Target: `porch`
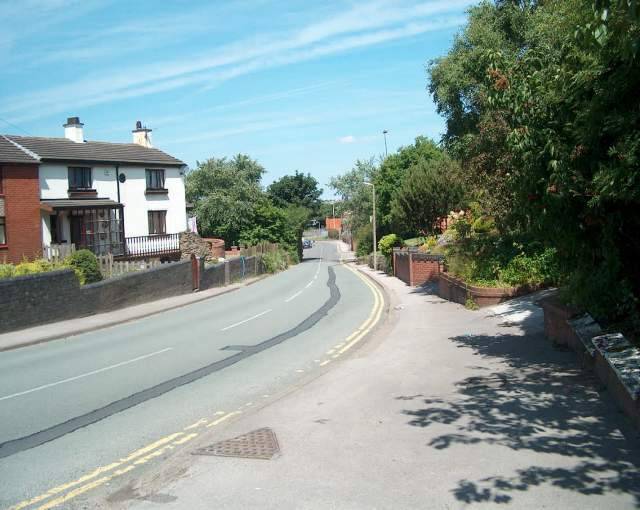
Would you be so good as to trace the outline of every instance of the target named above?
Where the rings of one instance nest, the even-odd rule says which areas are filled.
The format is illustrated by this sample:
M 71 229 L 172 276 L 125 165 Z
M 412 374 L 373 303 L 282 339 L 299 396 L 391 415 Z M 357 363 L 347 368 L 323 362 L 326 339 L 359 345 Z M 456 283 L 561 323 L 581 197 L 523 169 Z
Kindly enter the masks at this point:
M 43 245 L 46 251 L 47 247 L 58 245 L 74 245 L 76 249 L 87 249 L 98 255 L 105 255 L 110 253 L 116 256 L 125 255 L 124 216 L 122 204 L 108 199 L 61 199 L 57 200 L 41 200 L 41 211 L 43 222 Z

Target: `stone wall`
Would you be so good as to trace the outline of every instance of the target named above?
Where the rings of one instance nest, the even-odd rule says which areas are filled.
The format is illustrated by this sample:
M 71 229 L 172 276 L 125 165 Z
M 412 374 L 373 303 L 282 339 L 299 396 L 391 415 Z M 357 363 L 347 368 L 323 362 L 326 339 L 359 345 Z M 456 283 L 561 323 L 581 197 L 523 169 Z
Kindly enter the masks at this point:
M 74 272 L 70 269 L 0 280 L 0 333 L 70 318 L 86 314 L 86 305 L 78 300 L 80 287 Z
M 110 311 L 124 307 L 191 292 L 192 286 L 191 265 L 189 261 L 166 264 L 144 271 L 129 273 L 96 283 L 80 287 L 73 270 L 63 270 L 0 280 L 0 333 L 26 328 L 38 325 Z
M 179 242 L 181 255 L 181 260 L 189 260 L 192 254 L 203 258 L 208 261 L 216 262 L 218 257 L 219 249 L 214 250 L 211 242 L 219 240 L 213 239 L 203 239 L 198 234 L 188 231 L 181 233 Z
M 200 277 L 200 290 L 216 287 L 220 287 L 225 285 L 225 263 L 219 263 L 202 269 L 201 268 Z

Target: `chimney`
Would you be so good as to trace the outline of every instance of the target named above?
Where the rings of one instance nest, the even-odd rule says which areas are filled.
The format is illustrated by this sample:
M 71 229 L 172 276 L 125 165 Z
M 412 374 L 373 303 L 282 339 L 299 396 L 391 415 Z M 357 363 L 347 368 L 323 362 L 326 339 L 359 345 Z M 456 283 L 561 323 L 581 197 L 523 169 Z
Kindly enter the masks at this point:
M 66 124 L 62 125 L 65 129 L 65 138 L 77 143 L 84 143 L 83 125 L 80 121 L 79 117 L 69 117 Z
M 141 121 L 136 121 L 136 128 L 132 131 L 133 135 L 133 143 L 149 148 L 153 148 L 151 141 L 151 132 L 152 130 L 146 127 L 147 126 L 143 127 Z

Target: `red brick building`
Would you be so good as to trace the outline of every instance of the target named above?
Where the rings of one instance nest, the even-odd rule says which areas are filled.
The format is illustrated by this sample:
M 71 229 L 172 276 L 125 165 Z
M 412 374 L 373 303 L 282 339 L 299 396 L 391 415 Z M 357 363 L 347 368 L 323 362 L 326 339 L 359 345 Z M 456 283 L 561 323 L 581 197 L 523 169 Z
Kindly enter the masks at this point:
M 39 257 L 42 251 L 42 241 L 40 207 L 39 161 L 18 147 L 4 136 L 0 135 L 0 263 L 8 262 L 18 263 L 25 259 L 33 259 Z

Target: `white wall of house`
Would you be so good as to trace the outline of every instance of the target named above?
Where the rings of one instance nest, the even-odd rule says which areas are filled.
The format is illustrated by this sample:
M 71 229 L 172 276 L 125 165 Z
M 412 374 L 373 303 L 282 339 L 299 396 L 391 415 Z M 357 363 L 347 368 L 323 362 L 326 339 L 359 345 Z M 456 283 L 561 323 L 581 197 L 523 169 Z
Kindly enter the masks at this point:
M 118 171 L 126 176 L 126 181 L 120 184 L 120 201 L 124 206 L 125 237 L 148 236 L 148 210 L 166 210 L 166 233 L 177 233 L 187 230 L 184 177 L 180 168 L 173 167 L 151 166 L 146 167 L 121 165 Z M 41 163 L 39 172 L 40 180 L 41 199 L 68 199 L 68 166 L 92 166 L 92 187 L 96 190 L 98 198 L 106 198 L 118 201 L 118 191 L 117 174 L 115 165 L 80 165 L 76 163 L 63 164 L 55 163 Z M 165 172 L 165 187 L 169 192 L 165 195 L 146 194 L 146 168 L 163 168 Z M 51 239 L 48 214 L 43 214 L 43 245 L 50 245 Z M 64 222 L 62 235 L 69 235 L 67 222 Z
M 65 164 L 41 163 L 39 172 L 41 196 L 42 199 L 64 199 L 68 198 L 68 166 L 86 166 L 75 163 Z M 117 199 L 117 191 L 115 170 L 114 166 L 95 165 L 91 166 L 92 170 L 93 188 L 97 191 L 98 197 L 103 198 Z
M 165 167 L 165 187 L 169 193 L 164 195 L 145 194 L 146 186 L 146 175 L 144 167 L 120 166 L 120 173 L 126 174 L 126 182 L 120 185 L 121 201 L 124 205 L 125 233 L 127 237 L 148 235 L 148 211 L 157 210 L 166 210 L 166 233 L 178 233 L 186 230 L 186 208 L 184 178 L 179 168 L 171 167 Z M 164 168 L 159 166 L 149 166 L 146 168 Z

